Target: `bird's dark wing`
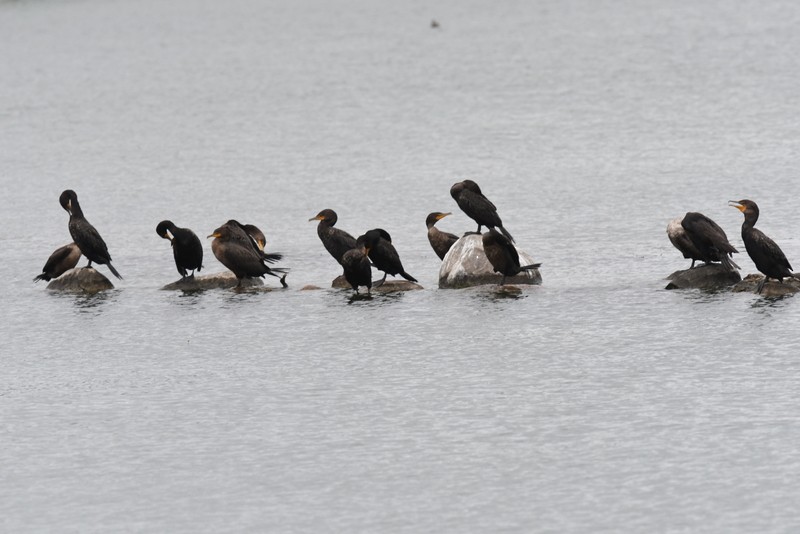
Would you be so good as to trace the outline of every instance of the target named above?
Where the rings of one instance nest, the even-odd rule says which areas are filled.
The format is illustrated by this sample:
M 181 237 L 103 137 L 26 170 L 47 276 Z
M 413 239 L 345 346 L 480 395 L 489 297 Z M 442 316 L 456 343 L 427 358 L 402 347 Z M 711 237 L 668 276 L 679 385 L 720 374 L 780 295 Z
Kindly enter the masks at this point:
M 778 245 L 774 241 L 759 230 L 754 228 L 752 231 L 754 240 L 757 244 L 758 252 L 752 252 L 748 248 L 748 252 L 758 267 L 759 262 L 753 254 L 757 254 L 760 259 L 765 258 L 777 265 L 785 267 L 791 271 L 793 270 L 788 260 L 783 252 Z

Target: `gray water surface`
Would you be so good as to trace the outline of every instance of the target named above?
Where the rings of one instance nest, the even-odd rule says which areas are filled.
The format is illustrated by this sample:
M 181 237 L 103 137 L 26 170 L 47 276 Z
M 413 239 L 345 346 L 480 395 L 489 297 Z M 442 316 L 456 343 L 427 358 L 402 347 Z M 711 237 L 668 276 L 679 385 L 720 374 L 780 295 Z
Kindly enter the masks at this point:
M 666 275 L 689 265 L 665 238 L 668 220 L 698 210 L 718 221 L 738 248 L 744 273 L 756 271 L 740 240 L 741 214 L 726 202 L 750 197 L 762 207 L 759 225 L 798 264 L 797 157 L 800 146 L 800 7 L 792 2 L 480 2 L 169 1 L 0 1 L 0 179 L 3 187 L 0 337 L 0 530 L 11 532 L 596 532 L 600 531 L 787 532 L 800 527 L 797 331 L 800 301 L 724 292 L 664 291 Z M 439 225 L 456 234 L 476 228 L 447 194 L 452 183 L 468 177 L 478 181 L 521 246 L 541 262 L 544 284 L 511 297 L 492 288 L 437 290 L 438 260 L 426 242 L 424 220 L 430 211 L 455 211 Z M 270 250 L 284 252 L 291 289 L 257 293 L 220 290 L 186 294 L 159 290 L 177 278 L 168 243 L 155 235 L 156 222 L 167 218 L 204 236 L 232 217 L 264 228 Z M 349 291 L 326 289 L 339 272 L 307 220 L 325 207 L 337 210 L 341 227 L 355 234 L 377 226 L 389 230 L 408 270 L 426 289 L 352 302 Z M 98 296 L 58 295 L 30 282 L 52 250 L 70 240 L 58 195 L 67 187 L 77 191 L 87 217 L 103 235 L 124 281 Z M 206 242 L 205 272 L 223 272 Z

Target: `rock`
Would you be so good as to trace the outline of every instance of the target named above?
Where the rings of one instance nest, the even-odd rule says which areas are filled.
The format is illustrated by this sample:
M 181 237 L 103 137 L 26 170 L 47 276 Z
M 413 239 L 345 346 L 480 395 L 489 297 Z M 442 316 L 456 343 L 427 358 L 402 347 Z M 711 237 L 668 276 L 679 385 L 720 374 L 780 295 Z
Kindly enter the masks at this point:
M 741 281 L 741 275 L 736 271 L 731 271 L 727 269 L 720 264 L 714 263 L 700 265 L 694 268 L 676 271 L 666 278 L 670 281 L 665 289 L 697 289 L 710 290 L 723 288 L 731 286 Z
M 375 284 L 382 276 L 382 271 L 380 276 L 377 280 L 373 280 L 373 286 L 371 290 L 372 293 L 387 293 L 423 289 L 423 286 L 416 283 L 404 280 L 391 280 L 387 279 L 381 286 L 376 286 Z M 331 287 L 339 289 L 353 289 L 342 274 L 333 280 Z M 366 293 L 365 288 L 361 287 L 359 290 Z
M 218 273 L 191 277 L 168 284 L 161 289 L 166 290 L 173 290 L 194 291 L 212 289 L 224 289 L 235 288 L 239 282 L 233 273 L 229 271 Z M 246 288 L 263 287 L 265 282 L 260 278 L 246 278 L 242 280 L 241 287 Z
M 115 288 L 108 278 L 91 267 L 84 267 L 70 270 L 48 284 L 47 289 L 51 290 L 81 293 L 95 293 Z
M 800 291 L 800 281 L 796 278 L 785 278 L 782 284 L 776 280 L 769 280 L 764 286 L 760 295 L 767 297 L 777 297 L 794 294 Z M 755 293 L 758 285 L 764 277 L 762 274 L 749 274 L 740 282 L 735 285 L 731 290 L 735 292 L 750 292 Z
M 312 284 L 304 286 L 299 290 L 304 291 L 321 290 L 322 288 L 318 286 Z
M 439 288 L 461 288 L 489 284 L 499 284 L 502 280 L 502 275 L 495 273 L 483 250 L 482 237 L 477 234 L 469 234 L 459 239 L 450 249 L 442 262 L 439 273 Z M 526 270 L 515 276 L 506 278 L 506 283 L 514 285 L 541 285 L 542 277 L 538 269 Z M 530 255 L 517 247 L 521 265 L 529 265 L 537 262 Z

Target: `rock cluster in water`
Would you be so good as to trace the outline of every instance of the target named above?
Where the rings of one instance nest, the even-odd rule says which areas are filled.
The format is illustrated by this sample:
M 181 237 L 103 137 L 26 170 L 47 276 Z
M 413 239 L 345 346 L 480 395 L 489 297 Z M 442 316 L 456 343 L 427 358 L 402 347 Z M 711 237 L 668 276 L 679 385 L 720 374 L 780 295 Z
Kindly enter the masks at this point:
M 423 289 L 423 286 L 416 283 L 404 280 L 387 280 L 379 286 L 374 285 L 376 281 L 373 281 L 372 293 L 387 293 Z M 344 289 L 353 289 L 342 274 L 332 281 L 331 288 Z
M 724 288 L 732 286 L 742 280 L 741 275 L 736 271 L 732 271 L 717 263 L 710 263 L 693 268 L 676 271 L 666 278 L 670 281 L 665 289 L 698 289 L 711 290 Z
M 115 288 L 106 276 L 91 267 L 84 267 L 69 270 L 58 278 L 53 280 L 48 284 L 47 289 L 51 290 L 81 293 L 95 293 Z
M 478 234 L 469 234 L 460 238 L 450 249 L 442 262 L 439 272 L 439 288 L 462 288 L 490 284 L 499 284 L 503 276 L 494 271 L 483 250 L 482 236 Z M 526 270 L 515 276 L 506 278 L 506 283 L 516 285 L 538 285 L 542 283 L 542 277 L 538 269 Z M 521 265 L 529 265 L 535 263 L 534 259 L 527 253 L 517 248 Z
M 774 297 L 789 295 L 800 292 L 800 279 L 790 277 L 784 279 L 782 283 L 775 280 L 769 280 L 764 286 L 760 294 L 761 296 Z M 731 289 L 735 292 L 748 292 L 755 293 L 758 285 L 764 277 L 762 274 L 749 274 Z
M 161 289 L 166 290 L 174 290 L 193 291 L 211 289 L 226 289 L 233 288 L 239 285 L 239 281 L 233 273 L 229 271 L 218 273 L 185 278 L 166 285 Z M 244 288 L 264 287 L 264 283 L 261 278 L 243 278 L 239 287 Z

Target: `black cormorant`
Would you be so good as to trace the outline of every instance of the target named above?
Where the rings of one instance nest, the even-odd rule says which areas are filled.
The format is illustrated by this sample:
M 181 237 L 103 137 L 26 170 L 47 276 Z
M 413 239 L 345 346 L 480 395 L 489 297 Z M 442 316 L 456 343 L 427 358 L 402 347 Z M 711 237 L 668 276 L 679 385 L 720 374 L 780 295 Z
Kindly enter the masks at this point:
M 48 281 L 57 278 L 67 271 L 75 267 L 80 259 L 81 253 L 80 249 L 75 243 L 71 243 L 58 248 L 51 254 L 43 268 L 42 273 L 33 279 L 34 283 L 41 280 Z
M 369 249 L 365 243 L 365 239 L 362 235 L 356 242 L 356 247 L 344 253 L 341 264 L 343 268 L 345 278 L 358 295 L 358 286 L 366 286 L 368 291 L 368 295 L 370 294 L 372 285 L 371 270 L 371 265 L 368 257 Z
M 326 249 L 337 262 L 341 264 L 343 255 L 350 250 L 356 248 L 356 239 L 348 233 L 338 228 L 334 227 L 338 219 L 336 212 L 331 209 L 324 209 L 308 221 L 319 221 L 317 228 L 317 232 L 319 237 Z
M 87 267 L 91 267 L 92 262 L 107 265 L 109 269 L 118 279 L 123 279 L 111 263 L 111 258 L 106 244 L 98 232 L 88 221 L 84 216 L 75 192 L 71 190 L 64 190 L 60 196 L 60 204 L 70 215 L 68 226 L 71 236 L 83 255 L 88 259 Z
M 183 278 L 194 277 L 194 270 L 200 271 L 202 268 L 203 250 L 201 241 L 198 237 L 191 229 L 177 227 L 172 221 L 166 220 L 161 222 L 156 226 L 156 231 L 159 236 L 170 241 L 172 246 L 174 259 L 177 270 Z M 191 276 L 187 273 L 191 270 Z
M 392 244 L 390 235 L 384 229 L 372 229 L 359 238 L 363 237 L 365 246 L 369 251 L 368 256 L 377 270 L 384 271 L 384 276 L 375 286 L 383 285 L 388 274 L 394 276 L 399 275 L 411 282 L 418 282 L 415 278 L 405 272 L 398 254 L 395 248 Z
M 257 250 L 262 259 L 268 263 L 274 263 L 282 259 L 283 255 L 280 253 L 265 253 L 266 240 L 265 236 L 259 228 L 251 224 L 242 224 L 235 220 L 229 220 L 227 224 L 234 224 L 239 226 L 244 231 L 246 236 L 250 238 L 250 242 Z
M 451 213 L 432 212 L 427 216 L 426 221 L 428 239 L 434 251 L 442 261 L 451 247 L 459 238 L 459 237 L 451 233 L 443 232 L 434 226 L 437 222 L 446 216 L 451 215 Z
M 471 180 L 465 180 L 454 184 L 451 188 L 450 193 L 464 213 L 478 223 L 478 228 L 476 233 L 480 235 L 482 226 L 489 228 L 498 228 L 513 244 L 514 240 L 511 235 L 503 226 L 494 204 L 483 195 L 477 183 Z
M 670 222 L 667 228 L 668 237 L 674 246 L 683 253 L 684 257 L 692 260 L 691 268 L 695 266 L 695 261 L 699 260 L 706 263 L 719 262 L 729 271 L 734 271 L 740 267 L 731 260 L 732 253 L 738 253 L 737 249 L 730 244 L 724 230 L 716 223 L 705 215 L 695 212 L 687 212 L 683 218 L 676 219 Z
M 792 272 L 792 267 L 779 246 L 770 238 L 754 227 L 759 217 L 759 208 L 755 202 L 746 199 L 738 201 L 729 201 L 732 206 L 740 210 L 744 215 L 744 221 L 742 225 L 742 238 L 748 254 L 757 268 L 765 277 L 758 285 L 756 292 L 760 294 L 768 278 L 778 279 L 782 284 L 783 278 L 795 276 Z
M 492 228 L 482 235 L 482 242 L 485 253 L 495 272 L 502 274 L 502 279 L 500 285 L 504 285 L 506 277 L 516 275 L 524 270 L 531 270 L 537 268 L 542 264 L 538 263 L 524 266 L 520 266 L 519 259 L 519 255 L 513 243 L 504 235 L 499 232 L 496 229 Z
M 245 278 L 262 277 L 266 274 L 278 277 L 283 287 L 288 287 L 285 280 L 287 270 L 282 268 L 271 268 L 264 263 L 265 261 L 259 253 L 257 247 L 239 224 L 234 221 L 229 221 L 207 236 L 216 238 L 212 241 L 212 251 L 217 259 L 226 267 L 233 272 L 239 281 L 237 287 L 241 286 L 241 280 Z

